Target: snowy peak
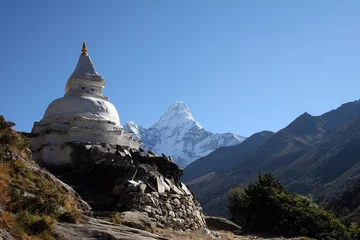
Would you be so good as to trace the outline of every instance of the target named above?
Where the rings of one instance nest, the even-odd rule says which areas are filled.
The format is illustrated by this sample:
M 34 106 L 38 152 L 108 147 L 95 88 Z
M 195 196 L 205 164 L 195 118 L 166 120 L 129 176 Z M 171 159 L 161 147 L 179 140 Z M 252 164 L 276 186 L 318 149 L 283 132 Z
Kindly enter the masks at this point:
M 132 138 L 137 141 L 141 140 L 140 131 L 139 127 L 134 123 L 136 122 L 130 121 L 129 122 L 125 122 L 127 123 L 123 126 L 126 133 L 127 132 L 131 132 L 133 133 Z
M 147 129 L 137 126 L 133 121 L 127 122 L 124 126 L 124 130 L 127 132 L 133 132 L 133 139 L 142 141 L 141 146 L 144 150 L 151 150 L 158 155 L 163 154 L 172 156 L 176 164 L 183 168 L 193 161 L 212 152 L 219 147 L 230 146 L 241 143 L 246 138 L 230 133 L 217 134 L 207 131 L 195 120 L 186 104 L 183 102 L 179 101 L 170 106 L 167 110 L 157 122 Z
M 185 125 L 194 125 L 199 128 L 202 129 L 203 127 L 195 120 L 190 111 L 190 110 L 185 103 L 181 101 L 177 101 L 175 104 L 171 105 L 168 109 L 162 116 L 159 121 L 158 121 L 151 126 L 151 128 L 161 128 L 165 127 L 168 128 L 172 128 L 181 127 Z

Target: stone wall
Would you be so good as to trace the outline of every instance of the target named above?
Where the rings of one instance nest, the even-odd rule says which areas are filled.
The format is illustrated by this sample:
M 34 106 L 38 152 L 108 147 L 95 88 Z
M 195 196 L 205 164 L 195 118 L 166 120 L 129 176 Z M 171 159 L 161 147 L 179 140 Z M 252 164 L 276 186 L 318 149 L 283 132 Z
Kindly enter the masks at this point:
M 82 187 L 78 189 L 75 188 L 83 198 L 89 202 L 90 206 L 94 207 L 96 211 L 114 211 L 118 212 L 131 211 L 138 211 L 147 215 L 159 227 L 165 227 L 180 230 L 205 228 L 205 224 L 201 207 L 187 187 L 179 180 L 184 171 L 174 164 L 169 156 L 158 156 L 151 152 L 146 152 L 119 145 L 73 142 L 62 145 L 70 150 L 70 156 L 72 165 L 62 171 L 68 175 L 73 171 L 73 175 L 72 181 L 77 185 Z M 97 192 L 89 194 L 88 191 L 98 190 Z M 66 178 L 61 180 L 66 182 Z M 104 198 L 99 202 L 99 198 Z

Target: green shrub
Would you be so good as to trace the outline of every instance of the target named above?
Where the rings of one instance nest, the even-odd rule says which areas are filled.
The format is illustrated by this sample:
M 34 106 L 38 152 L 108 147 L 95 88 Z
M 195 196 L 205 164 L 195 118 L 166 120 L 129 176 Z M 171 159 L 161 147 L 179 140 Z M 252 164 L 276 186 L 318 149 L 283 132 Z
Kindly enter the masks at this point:
M 285 190 L 272 174 L 259 174 L 257 180 L 248 185 L 230 190 L 228 208 L 233 220 L 243 227 L 243 229 L 251 231 L 253 230 L 281 234 L 296 236 L 304 236 L 313 237 L 317 239 L 352 239 L 356 234 L 343 225 L 332 215 L 319 206 L 315 204 L 309 199 L 303 196 L 289 194 Z
M 18 228 L 22 229 L 27 233 L 33 235 L 38 235 L 42 234 L 51 233 L 53 229 L 54 220 L 52 218 L 44 216 L 34 215 L 31 214 L 25 211 L 22 211 L 17 214 L 16 220 L 18 227 Z
M 77 210 L 73 210 L 73 211 L 66 212 L 62 214 L 58 217 L 58 220 L 63 222 L 74 223 L 76 224 L 80 222 L 81 216 L 81 212 Z
M 111 215 L 110 214 L 109 221 L 116 224 L 122 224 L 122 221 L 119 213 L 116 213 Z

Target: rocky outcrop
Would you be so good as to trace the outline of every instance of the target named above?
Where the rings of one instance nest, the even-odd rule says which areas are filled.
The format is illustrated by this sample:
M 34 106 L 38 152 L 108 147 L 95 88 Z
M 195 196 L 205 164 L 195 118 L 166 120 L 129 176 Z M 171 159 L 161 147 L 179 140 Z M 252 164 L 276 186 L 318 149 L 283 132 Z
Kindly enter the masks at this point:
M 107 240 L 109 239 L 118 240 L 165 240 L 167 239 L 145 231 L 139 230 L 122 225 L 110 223 L 110 222 L 88 217 L 84 217 L 80 224 L 62 223 L 61 222 L 57 223 L 54 230 L 57 235 L 62 239 L 81 240 L 86 239 L 90 239 Z
M 159 156 L 153 153 L 118 145 L 73 142 L 63 145 L 71 149 L 71 160 L 75 164 L 64 168 L 47 166 L 49 169 L 53 169 L 63 180 L 73 186 L 77 191 L 90 205 L 95 211 L 115 211 L 119 212 L 130 211 L 138 211 L 148 216 L 157 227 L 171 228 L 181 230 L 204 228 L 205 224 L 200 206 L 185 184 L 180 181 L 183 171 L 165 155 Z
M 8 231 L 4 229 L 0 229 L 0 240 L 15 240 L 15 238 L 11 236 L 9 232 Z
M 205 216 L 205 219 L 207 227 L 211 230 L 213 230 L 220 231 L 218 230 L 226 231 L 237 232 L 241 231 L 241 227 L 229 220 L 225 218 L 210 216 Z

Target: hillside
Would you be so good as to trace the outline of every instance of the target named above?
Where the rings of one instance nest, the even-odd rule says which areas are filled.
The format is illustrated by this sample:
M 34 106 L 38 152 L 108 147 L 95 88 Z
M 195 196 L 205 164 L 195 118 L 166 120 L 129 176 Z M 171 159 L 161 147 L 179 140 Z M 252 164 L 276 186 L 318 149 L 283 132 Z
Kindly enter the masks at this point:
M 263 131 L 252 135 L 241 143 L 233 146 L 226 147 L 222 147 L 214 151 L 208 155 L 204 157 L 198 159 L 187 166 L 184 170 L 184 174 L 181 179 L 186 182 L 190 181 L 205 175 L 212 172 L 220 174 L 229 170 L 243 159 L 249 154 L 255 150 L 259 147 L 264 144 L 264 142 L 270 138 L 274 133 L 269 131 Z
M 29 143 L 26 137 L 23 136 L 12 129 L 15 124 L 7 121 L 0 114 L 0 239 L 23 239 L 42 240 L 65 239 L 79 240 L 82 239 L 109 239 L 148 240 L 165 239 L 150 233 L 121 225 L 112 223 L 110 218 L 105 221 L 91 217 L 91 209 L 89 205 L 81 199 L 79 195 L 69 186 L 44 169 L 38 166 L 31 158 L 31 151 L 27 148 Z
M 225 199 L 227 190 L 238 185 L 254 179 L 259 171 L 266 172 L 272 172 L 289 191 L 302 194 L 313 194 L 318 201 L 327 200 L 345 190 L 346 186 L 360 177 L 358 165 L 359 160 L 357 157 L 359 152 L 358 148 L 360 141 L 359 136 L 360 132 L 359 125 L 360 121 L 359 117 L 360 109 L 359 101 L 344 104 L 336 109 L 319 116 L 312 116 L 307 113 L 301 115 L 286 127 L 272 136 L 260 147 L 227 172 L 201 182 L 201 186 L 194 181 L 190 182 L 189 186 L 198 198 L 204 209 L 208 214 L 217 213 L 225 214 L 225 209 L 220 210 L 216 206 Z M 237 158 L 234 154 L 231 158 Z

